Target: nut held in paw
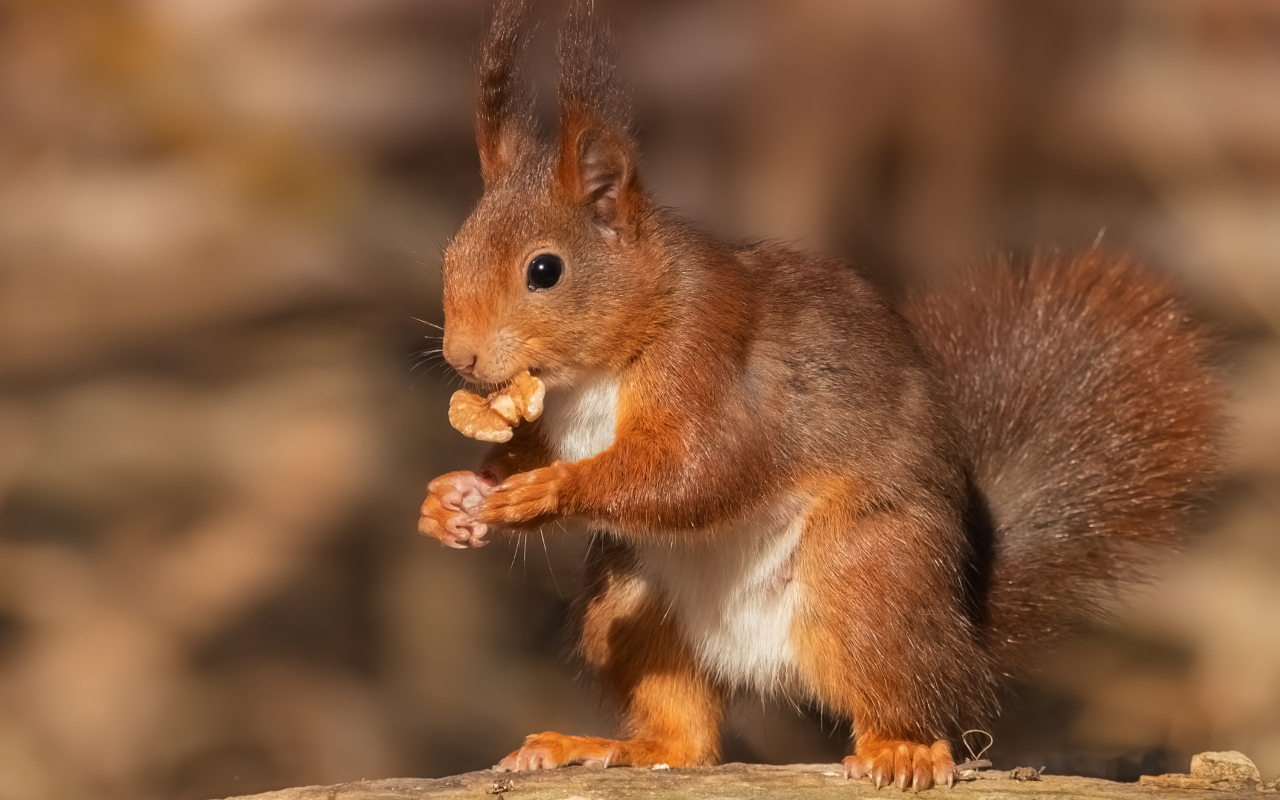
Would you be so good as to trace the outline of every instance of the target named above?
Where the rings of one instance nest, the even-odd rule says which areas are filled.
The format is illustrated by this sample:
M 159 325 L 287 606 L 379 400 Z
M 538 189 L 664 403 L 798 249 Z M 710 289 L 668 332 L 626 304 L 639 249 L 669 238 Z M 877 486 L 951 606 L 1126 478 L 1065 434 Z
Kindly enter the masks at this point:
M 511 439 L 514 427 L 522 420 L 536 420 L 542 413 L 545 387 L 539 379 L 524 371 L 519 374 L 505 387 L 484 398 L 464 390 L 456 391 L 450 400 L 449 419 L 451 426 L 466 436 L 482 441 L 495 442 L 505 442 Z

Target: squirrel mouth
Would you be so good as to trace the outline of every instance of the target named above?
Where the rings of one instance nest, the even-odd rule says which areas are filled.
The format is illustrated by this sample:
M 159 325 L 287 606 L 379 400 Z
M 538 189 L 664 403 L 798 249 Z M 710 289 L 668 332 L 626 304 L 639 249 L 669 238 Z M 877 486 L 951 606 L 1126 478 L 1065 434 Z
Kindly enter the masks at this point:
M 526 372 L 532 376 L 542 378 L 542 369 L 539 367 L 530 367 L 516 370 L 508 378 L 498 381 L 491 381 L 475 382 L 476 387 L 489 394 L 497 393 L 504 391 L 511 386 L 516 377 L 522 372 Z

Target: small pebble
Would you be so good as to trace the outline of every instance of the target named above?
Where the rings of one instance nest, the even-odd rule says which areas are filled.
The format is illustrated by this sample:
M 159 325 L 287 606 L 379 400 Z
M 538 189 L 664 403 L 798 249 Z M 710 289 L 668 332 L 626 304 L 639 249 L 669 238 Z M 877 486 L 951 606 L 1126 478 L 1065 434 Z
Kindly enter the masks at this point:
M 1191 773 L 1193 777 L 1205 778 L 1212 782 L 1229 782 L 1237 784 L 1261 783 L 1261 776 L 1259 770 L 1251 760 L 1238 751 L 1223 751 L 1221 752 L 1207 752 L 1194 755 L 1191 760 Z

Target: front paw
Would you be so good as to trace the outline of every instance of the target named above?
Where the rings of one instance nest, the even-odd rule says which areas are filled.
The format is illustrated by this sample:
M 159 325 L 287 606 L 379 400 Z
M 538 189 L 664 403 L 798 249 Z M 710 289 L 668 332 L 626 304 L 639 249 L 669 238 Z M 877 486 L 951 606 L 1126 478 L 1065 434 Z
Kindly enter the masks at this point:
M 442 544 L 457 549 L 472 547 L 481 547 L 489 543 L 485 538 L 489 526 L 478 519 L 477 514 L 486 499 L 495 490 L 489 482 L 472 472 L 453 472 L 440 477 L 431 482 L 428 487 L 428 495 L 421 508 L 418 529 L 420 533 L 438 538 Z
M 513 475 L 493 490 L 477 513 L 477 518 L 485 524 L 506 527 L 540 527 L 561 513 L 560 496 L 569 478 L 570 466 L 563 462 L 557 462 L 547 467 Z
M 610 765 L 613 753 L 620 742 L 590 737 L 570 736 L 552 732 L 529 735 L 521 748 L 506 756 L 493 768 L 499 772 L 527 771 L 558 768 L 573 765 L 602 766 L 606 767 Z

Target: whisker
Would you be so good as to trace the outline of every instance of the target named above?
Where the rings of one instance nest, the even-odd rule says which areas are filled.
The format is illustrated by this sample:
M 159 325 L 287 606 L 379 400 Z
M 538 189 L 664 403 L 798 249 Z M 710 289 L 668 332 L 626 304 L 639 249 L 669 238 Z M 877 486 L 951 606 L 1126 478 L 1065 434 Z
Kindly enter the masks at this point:
M 663 613 L 661 620 L 662 624 L 666 622 L 668 617 L 674 609 L 674 598 L 668 600 L 668 603 Z
M 385 251 L 406 259 L 419 266 L 424 267 L 430 267 L 432 264 L 423 259 L 416 251 L 387 244 L 384 244 L 380 247 Z M 441 266 L 438 259 L 435 262 L 438 269 Z
M 528 551 L 528 534 L 526 531 L 522 536 L 524 547 L 524 553 L 522 563 L 522 583 L 527 586 L 527 573 Z
M 425 366 L 427 368 L 417 376 L 410 387 L 410 392 L 414 389 L 419 381 L 423 378 L 429 376 L 440 376 L 442 370 L 445 371 L 445 378 L 451 373 L 455 378 L 459 377 L 445 361 L 441 360 L 435 363 L 430 363 L 430 359 L 425 359 L 418 362 L 411 366 L 411 373 L 417 371 L 419 367 Z M 452 379 L 445 381 L 446 386 Z
M 514 544 L 513 552 L 513 556 L 508 572 L 508 577 L 510 577 L 513 570 L 516 559 L 519 552 L 519 539 L 517 538 Z
M 427 325 L 440 331 L 444 330 L 443 326 L 415 317 L 409 317 L 415 321 Z
M 414 359 L 413 366 L 417 366 L 437 359 L 442 360 L 442 358 L 438 352 L 421 352 L 410 357 Z
M 559 597 L 562 601 L 564 597 L 554 574 L 554 570 L 547 545 L 543 529 L 539 527 L 539 533 L 544 549 L 544 553 L 546 556 L 550 575 Z
M 443 360 L 443 353 L 442 348 L 427 348 L 415 351 L 411 353 L 406 357 L 417 363 L 424 361 L 435 359 Z

